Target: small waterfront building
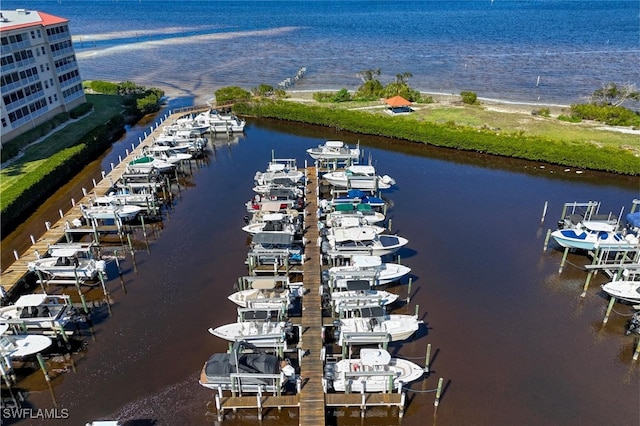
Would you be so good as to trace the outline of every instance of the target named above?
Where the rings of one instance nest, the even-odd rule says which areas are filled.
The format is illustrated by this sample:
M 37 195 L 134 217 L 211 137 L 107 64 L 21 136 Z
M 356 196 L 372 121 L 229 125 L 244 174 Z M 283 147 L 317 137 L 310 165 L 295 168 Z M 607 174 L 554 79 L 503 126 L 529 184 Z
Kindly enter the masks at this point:
M 396 114 L 409 113 L 413 111 L 412 107 L 411 109 L 412 102 L 398 95 L 385 100 L 385 103 L 389 106 L 386 112 L 390 114 Z
M 24 9 L 0 10 L 1 65 L 0 72 L 2 98 L 0 108 L 1 115 L 0 140 L 2 144 L 62 112 L 69 111 L 86 101 L 85 96 L 68 25 L 69 20 L 41 12 Z

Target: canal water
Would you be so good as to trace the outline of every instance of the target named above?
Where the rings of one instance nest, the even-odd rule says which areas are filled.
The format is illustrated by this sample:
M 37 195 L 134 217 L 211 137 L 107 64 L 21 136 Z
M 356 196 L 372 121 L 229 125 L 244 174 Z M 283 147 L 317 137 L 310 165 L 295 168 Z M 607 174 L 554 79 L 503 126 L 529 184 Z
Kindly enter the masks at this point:
M 604 210 L 618 212 L 640 196 L 638 179 L 585 172 L 452 150 L 435 149 L 415 144 L 274 121 L 251 121 L 241 139 L 216 141 L 207 161 L 193 167 L 161 225 L 155 225 L 147 243 L 136 241 L 142 249 L 122 260 L 123 280 L 119 280 L 111 262 L 108 286 L 113 303 L 111 317 L 104 306 L 93 312 L 94 335 L 82 353 L 74 355 L 76 370 L 59 375 L 53 382 L 53 394 L 45 387 L 32 392 L 25 403 L 32 408 L 52 408 L 54 397 L 58 407 L 68 409 L 69 419 L 26 420 L 4 419 L 10 424 L 82 424 L 93 419 L 114 418 L 158 425 L 216 425 L 213 392 L 198 385 L 198 373 L 210 354 L 226 350 L 227 344 L 206 332 L 209 327 L 235 321 L 235 306 L 226 299 L 238 277 L 246 274 L 247 237 L 243 232 L 244 203 L 251 198 L 254 172 L 264 169 L 272 155 L 297 159 L 300 166 L 308 159 L 304 150 L 333 138 L 360 145 L 380 173 L 395 177 L 398 186 L 383 195 L 390 201 L 391 230 L 409 239 L 409 245 L 400 251 L 401 262 L 412 268 L 411 300 L 397 311 L 411 314 L 418 308 L 425 325 L 413 339 L 391 345 L 390 352 L 423 364 L 427 344 L 431 344 L 431 373 L 408 391 L 408 408 L 402 421 L 393 409 L 369 409 L 363 421 L 357 409 L 336 410 L 329 418 L 329 424 L 348 425 L 487 425 L 510 424 L 535 425 L 636 425 L 639 418 L 639 364 L 632 361 L 634 338 L 623 335 L 630 308 L 619 304 L 606 327 L 601 324 L 607 300 L 599 288 L 607 277 L 596 275 L 585 298 L 579 297 L 587 274 L 581 268 L 590 261 L 584 256 L 570 254 L 566 268 L 558 273 L 562 253 L 553 247 L 542 251 L 547 228 L 554 228 L 564 202 L 598 200 Z M 270 411 L 260 423 L 267 425 L 298 425 L 296 410 Z M 257 423 L 256 412 L 228 413 L 224 424 L 245 425 Z M 444 393 L 436 412 L 433 391 L 440 377 L 444 379 Z M 122 150 L 138 137 L 136 127 L 113 150 Z M 390 290 L 407 297 L 407 279 Z M 114 151 L 101 161 L 102 169 L 118 156 Z M 545 222 L 541 222 L 545 202 L 550 203 Z M 97 164 L 84 179 L 100 173 Z

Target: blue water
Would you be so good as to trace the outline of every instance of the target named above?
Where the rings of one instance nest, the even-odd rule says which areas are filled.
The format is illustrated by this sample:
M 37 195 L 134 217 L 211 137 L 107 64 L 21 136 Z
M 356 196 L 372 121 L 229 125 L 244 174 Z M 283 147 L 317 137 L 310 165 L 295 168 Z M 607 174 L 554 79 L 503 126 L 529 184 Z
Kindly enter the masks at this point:
M 295 86 L 296 90 L 355 89 L 361 84 L 357 71 L 381 68 L 380 80 L 386 85 L 398 74 L 410 72 L 409 85 L 422 91 L 456 94 L 463 90 L 475 91 L 481 97 L 516 101 L 566 104 L 580 101 L 606 82 L 628 82 L 640 84 L 640 5 L 639 1 L 574 1 L 552 0 L 521 1 L 487 0 L 448 1 L 318 1 L 300 2 L 278 1 L 132 0 L 128 1 L 70 0 L 24 2 L 4 0 L 2 9 L 27 8 L 69 18 L 83 79 L 131 80 L 143 85 L 163 87 L 171 95 L 187 96 L 200 103 L 210 98 L 218 87 L 236 85 L 249 89 L 264 83 L 275 86 L 286 77 L 292 77 L 300 67 L 307 67 L 307 73 Z

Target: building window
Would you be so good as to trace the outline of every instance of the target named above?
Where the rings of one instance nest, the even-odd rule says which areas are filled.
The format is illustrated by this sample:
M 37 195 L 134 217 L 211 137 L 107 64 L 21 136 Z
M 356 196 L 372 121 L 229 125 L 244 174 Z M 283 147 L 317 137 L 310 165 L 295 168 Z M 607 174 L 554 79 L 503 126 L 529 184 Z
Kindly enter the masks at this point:
M 7 127 L 7 123 L 5 118 L 3 118 L 1 119 L 2 125 L 2 127 Z

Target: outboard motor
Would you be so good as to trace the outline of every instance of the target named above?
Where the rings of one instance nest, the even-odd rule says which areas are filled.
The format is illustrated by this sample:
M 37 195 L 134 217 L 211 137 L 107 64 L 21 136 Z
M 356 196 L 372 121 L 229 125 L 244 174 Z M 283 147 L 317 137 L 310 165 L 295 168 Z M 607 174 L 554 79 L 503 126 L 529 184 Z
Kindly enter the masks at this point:
M 631 318 L 627 324 L 627 328 L 625 332 L 625 335 L 629 335 L 633 333 L 638 334 L 640 334 L 640 312 L 636 312 Z
M 295 337 L 294 328 L 293 324 L 291 322 L 287 321 L 285 324 L 284 329 L 285 336 L 287 340 L 291 340 Z
M 335 342 L 338 342 L 340 338 L 341 331 L 340 328 L 341 322 L 338 320 L 334 320 L 333 323 L 333 337 Z

